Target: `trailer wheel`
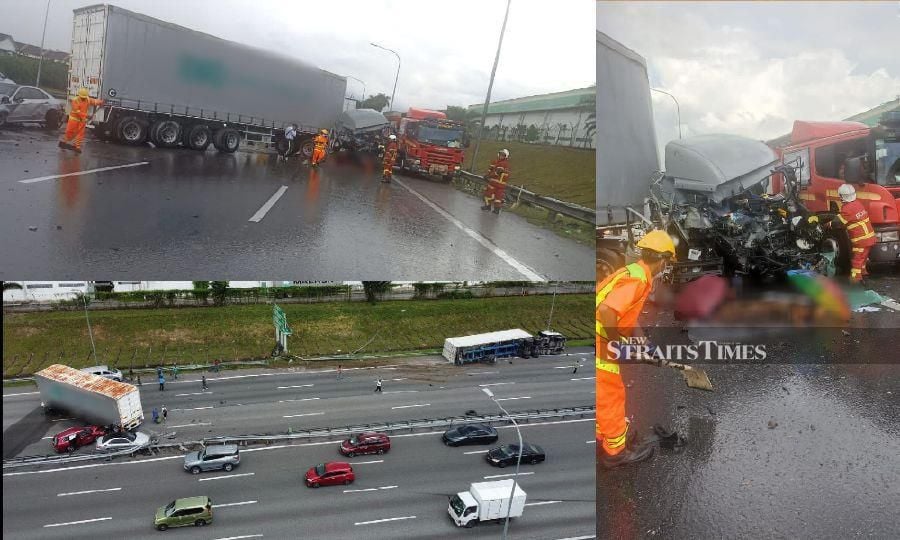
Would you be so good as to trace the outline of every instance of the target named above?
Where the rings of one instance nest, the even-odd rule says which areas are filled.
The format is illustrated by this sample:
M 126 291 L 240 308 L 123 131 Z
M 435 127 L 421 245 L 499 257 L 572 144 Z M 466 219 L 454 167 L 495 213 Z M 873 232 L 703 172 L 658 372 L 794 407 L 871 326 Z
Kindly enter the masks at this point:
M 151 128 L 150 133 L 151 139 L 157 146 L 162 147 L 169 148 L 177 146 L 181 138 L 181 126 L 177 121 L 169 119 L 157 120 Z
M 142 144 L 146 141 L 148 131 L 147 124 L 140 119 L 134 116 L 127 116 L 118 121 L 115 128 L 115 135 L 118 140 L 126 144 L 133 145 L 138 145 Z
M 315 145 L 313 139 L 307 138 L 302 141 L 300 148 L 300 152 L 306 159 L 311 159 Z
M 196 124 L 184 130 L 184 133 L 182 143 L 185 147 L 202 152 L 204 152 L 212 142 L 212 133 L 209 127 L 204 124 Z
M 240 135 L 237 130 L 230 128 L 225 128 L 216 132 L 213 137 L 213 144 L 220 152 L 229 153 L 233 153 L 238 149 L 240 142 Z
M 597 280 L 600 281 L 613 273 L 624 265 L 624 258 L 619 254 L 609 249 L 603 248 L 597 248 L 596 262 Z

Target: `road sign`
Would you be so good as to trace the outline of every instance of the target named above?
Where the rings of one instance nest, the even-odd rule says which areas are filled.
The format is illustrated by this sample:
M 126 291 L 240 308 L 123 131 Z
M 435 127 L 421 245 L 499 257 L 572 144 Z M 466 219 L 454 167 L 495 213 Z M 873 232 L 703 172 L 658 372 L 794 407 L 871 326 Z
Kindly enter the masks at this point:
M 293 333 L 290 329 L 287 324 L 286 317 L 284 311 L 276 305 L 273 304 L 273 322 L 275 326 L 277 331 L 284 335 L 290 335 Z

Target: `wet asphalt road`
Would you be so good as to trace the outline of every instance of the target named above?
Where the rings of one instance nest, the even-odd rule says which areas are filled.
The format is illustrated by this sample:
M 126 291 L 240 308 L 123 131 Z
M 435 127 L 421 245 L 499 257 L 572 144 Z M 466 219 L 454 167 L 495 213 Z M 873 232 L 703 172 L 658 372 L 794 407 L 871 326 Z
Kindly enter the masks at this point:
M 509 212 L 498 216 L 480 211 L 478 199 L 438 182 L 399 176 L 389 185 L 381 183 L 375 173 L 329 160 L 317 172 L 297 161 L 284 162 L 273 155 L 254 153 L 219 154 L 212 149 L 204 154 L 182 149 L 158 150 L 149 146 L 131 147 L 86 138 L 83 155 L 56 148 L 56 136 L 36 129 L 21 128 L 0 132 L 0 180 L 5 191 L 0 208 L 0 251 L 6 254 L 0 273 L 1 278 L 55 279 L 93 275 L 123 278 L 169 279 L 173 276 L 214 275 L 233 279 L 269 276 L 308 280 L 409 279 L 495 280 L 500 279 L 593 279 L 593 249 L 535 226 Z M 267 210 L 266 203 L 277 197 Z
M 706 370 L 715 389 L 711 392 L 688 388 L 677 371 L 642 365 L 622 365 L 622 374 L 627 387 L 626 410 L 638 432 L 647 437 L 655 423 L 673 428 L 688 439 L 680 450 L 658 450 L 645 464 L 609 471 L 598 468 L 598 538 L 896 538 L 900 500 L 900 359 L 896 343 L 900 325 L 900 314 L 886 310 L 879 313 L 854 313 L 849 330 L 831 329 L 819 332 L 793 331 L 759 341 L 768 345 L 770 363 L 694 364 Z M 876 291 L 896 293 L 899 279 L 889 276 L 872 281 Z M 647 333 L 660 336 L 658 328 Z

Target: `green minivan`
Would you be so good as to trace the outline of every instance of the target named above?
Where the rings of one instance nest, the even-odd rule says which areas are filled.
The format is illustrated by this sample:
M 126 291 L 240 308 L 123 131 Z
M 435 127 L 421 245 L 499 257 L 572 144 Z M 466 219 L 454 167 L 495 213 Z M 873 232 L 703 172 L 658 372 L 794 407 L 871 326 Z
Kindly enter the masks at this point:
M 156 512 L 154 524 L 158 530 L 163 531 L 171 527 L 176 527 L 192 525 L 203 526 L 213 521 L 211 498 L 204 496 L 197 496 L 174 500 L 164 507 L 160 507 Z

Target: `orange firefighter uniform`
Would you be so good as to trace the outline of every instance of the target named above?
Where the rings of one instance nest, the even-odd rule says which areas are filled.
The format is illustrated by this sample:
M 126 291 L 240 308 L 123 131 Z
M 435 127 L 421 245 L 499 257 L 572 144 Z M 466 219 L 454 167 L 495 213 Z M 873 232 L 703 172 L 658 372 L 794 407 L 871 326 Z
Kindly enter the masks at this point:
M 867 274 L 866 265 L 870 250 L 875 243 L 875 233 L 866 210 L 858 200 L 843 203 L 837 218 L 847 230 L 851 241 L 851 281 L 857 282 L 861 280 L 863 275 Z
M 398 143 L 392 139 L 387 145 L 384 151 L 383 160 L 383 179 L 389 182 L 392 176 L 392 172 L 398 151 Z
M 509 180 L 509 171 L 498 165 L 494 167 L 488 178 L 488 182 L 483 195 L 484 205 L 481 209 L 488 210 L 493 209 L 494 212 L 499 213 L 504 201 L 506 187 Z
M 321 130 L 319 134 L 314 139 L 314 148 L 311 162 L 313 166 L 318 166 L 319 163 L 324 160 L 326 154 L 326 150 L 328 142 L 327 134 L 327 130 Z
M 596 294 L 596 421 L 596 441 L 608 455 L 616 455 L 625 448 L 628 425 L 625 412 L 625 389 L 619 370 L 619 365 L 608 351 L 607 333 L 600 320 L 599 308 L 602 304 L 614 310 L 618 316 L 617 332 L 623 337 L 630 337 L 644 304 L 652 289 L 652 276 L 650 268 L 641 260 L 618 270 L 597 285 Z
M 90 107 L 99 107 L 105 104 L 103 100 L 91 98 L 86 88 L 81 88 L 78 92 L 77 96 L 71 99 L 71 110 L 69 114 L 66 130 L 60 146 L 67 145 L 74 139 L 73 146 L 75 150 L 80 152 L 86 126 L 89 116 L 88 112 Z

